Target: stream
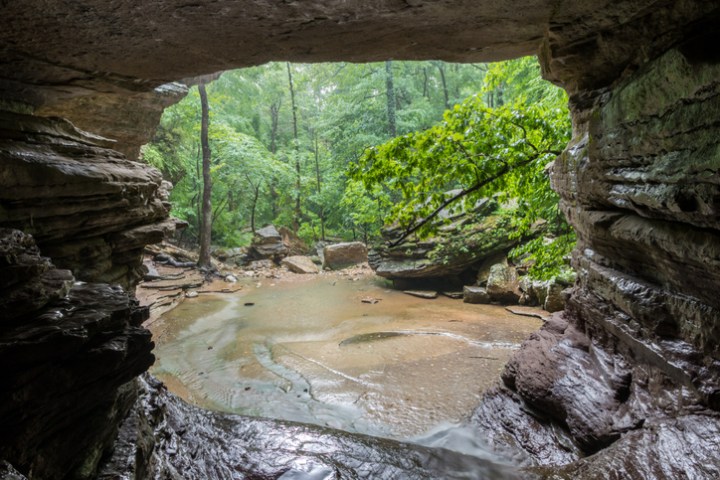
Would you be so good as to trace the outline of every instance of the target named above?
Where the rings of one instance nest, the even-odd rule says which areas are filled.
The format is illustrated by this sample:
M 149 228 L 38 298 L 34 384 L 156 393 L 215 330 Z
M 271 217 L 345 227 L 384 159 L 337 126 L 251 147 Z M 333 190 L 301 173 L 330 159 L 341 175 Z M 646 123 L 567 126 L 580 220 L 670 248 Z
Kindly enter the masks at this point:
M 498 381 L 504 364 L 519 344 L 541 325 L 540 319 L 513 315 L 500 306 L 468 304 L 442 296 L 435 299 L 421 299 L 388 288 L 386 281 L 370 275 L 352 276 L 327 274 L 276 279 L 247 280 L 242 290 L 233 294 L 202 295 L 185 301 L 152 325 L 157 360 L 151 372 L 165 383 L 172 392 L 201 407 L 252 416 L 304 422 L 353 432 L 442 447 L 476 456 L 492 456 L 463 422 L 477 406 L 484 391 Z

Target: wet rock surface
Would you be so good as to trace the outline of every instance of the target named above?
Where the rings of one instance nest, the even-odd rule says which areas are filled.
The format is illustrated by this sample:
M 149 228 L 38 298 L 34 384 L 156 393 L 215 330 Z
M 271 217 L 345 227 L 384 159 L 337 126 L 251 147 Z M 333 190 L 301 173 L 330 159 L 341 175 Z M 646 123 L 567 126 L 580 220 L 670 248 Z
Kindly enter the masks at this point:
M 0 405 L 0 457 L 9 461 L 20 472 L 34 479 L 92 478 L 101 456 L 111 449 L 119 424 L 135 401 L 133 379 L 148 368 L 154 360 L 150 333 L 139 326 L 147 316 L 147 309 L 141 307 L 120 288 L 101 284 L 74 283 L 70 272 L 55 269 L 48 259 L 41 257 L 31 237 L 14 230 L 0 229 L 0 273 L 10 272 L 14 281 L 1 290 L 3 299 L 12 298 L 11 310 L 2 316 L 0 324 L 0 379 L 4 399 Z M 73 432 L 73 441 L 68 441 L 68 432 Z
M 103 467 L 98 478 L 107 480 L 122 477 L 147 478 L 219 479 L 239 479 L 320 478 L 325 479 L 394 478 L 402 479 L 521 478 L 513 468 L 443 449 L 436 449 L 313 426 L 289 422 L 273 421 L 209 411 L 189 405 L 168 392 L 161 383 L 149 376 L 140 378 L 140 397 L 121 429 L 115 454 Z
M 718 303 L 717 290 L 718 201 L 719 145 L 716 131 L 720 96 L 717 58 L 706 49 L 708 37 L 699 32 L 682 46 L 670 49 L 636 69 L 628 70 L 610 89 L 598 90 L 573 98 L 574 137 L 565 153 L 555 163 L 551 179 L 562 198 L 561 205 L 579 235 L 573 262 L 579 277 L 563 315 L 556 315 L 524 344 L 503 373 L 504 386 L 488 395 L 472 420 L 498 444 L 526 453 L 542 474 L 576 479 L 645 478 L 660 479 L 693 478 L 711 479 L 720 475 L 719 433 L 720 356 L 718 352 Z M 667 21 L 668 10 L 661 8 L 633 21 L 628 30 L 650 21 Z M 562 77 L 571 91 L 579 85 L 577 74 L 568 72 L 566 63 L 550 74 Z M 647 47 L 650 52 L 673 36 L 669 33 Z M 561 52 L 553 50 L 546 60 L 552 66 Z M 675 19 L 692 13 L 686 4 Z M 603 79 L 587 77 L 581 81 L 602 84 Z

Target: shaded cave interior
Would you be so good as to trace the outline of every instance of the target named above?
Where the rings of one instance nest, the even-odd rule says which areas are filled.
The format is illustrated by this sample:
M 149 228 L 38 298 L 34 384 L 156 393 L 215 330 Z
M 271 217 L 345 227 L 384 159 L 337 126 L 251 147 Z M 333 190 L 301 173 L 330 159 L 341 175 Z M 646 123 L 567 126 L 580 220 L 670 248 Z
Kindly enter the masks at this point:
M 109 0 L 66 16 L 61 10 L 43 11 L 39 3 L 5 6 L 15 23 L 0 34 L 6 61 L 0 67 L 0 307 L 3 312 L 0 335 L 4 399 L 0 408 L 0 456 L 30 478 L 93 478 L 108 455 L 118 451 L 117 434 L 139 396 L 137 379 L 153 363 L 151 335 L 140 325 L 148 313 L 129 296 L 140 276 L 142 248 L 173 230 L 166 189 L 158 172 L 134 161 L 166 107 L 184 96 L 186 89 L 170 80 L 271 60 L 372 60 L 392 58 L 482 61 L 538 53 L 546 76 L 570 93 L 574 138 L 552 168 L 552 181 L 568 219 L 579 234 L 573 263 L 579 275 L 568 309 L 531 338 L 506 367 L 502 385 L 488 393 L 472 420 L 493 445 L 523 452 L 534 466 L 552 466 L 582 479 L 601 468 L 622 472 L 634 454 L 646 456 L 649 472 L 669 479 L 679 472 L 709 477 L 720 470 L 717 448 L 720 431 L 720 174 L 720 60 L 717 49 L 720 8 L 710 2 L 633 0 L 600 8 L 583 2 L 555 10 L 549 2 L 527 1 L 513 15 L 485 2 L 459 2 L 459 6 L 418 2 L 332 3 L 328 6 L 238 6 L 230 1 L 221 13 L 215 3 L 164 2 L 158 12 L 122 5 L 108 18 Z M 173 464 L 151 461 L 163 448 L 159 439 L 153 447 L 137 448 L 131 474 L 141 479 Z M 168 33 L 149 30 L 142 18 L 154 18 Z M 76 35 L 53 42 L 51 35 L 74 29 Z M 682 444 L 682 455 L 667 456 Z

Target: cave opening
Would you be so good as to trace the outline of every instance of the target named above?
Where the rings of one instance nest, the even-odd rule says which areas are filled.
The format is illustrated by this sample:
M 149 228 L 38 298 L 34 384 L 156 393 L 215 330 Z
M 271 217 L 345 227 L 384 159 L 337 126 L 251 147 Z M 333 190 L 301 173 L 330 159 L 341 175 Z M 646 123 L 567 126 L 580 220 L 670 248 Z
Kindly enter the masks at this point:
M 311 423 L 397 439 L 442 442 L 468 453 L 484 441 L 469 434 L 465 424 L 484 391 L 496 383 L 508 357 L 548 314 L 562 309 L 573 275 L 567 256 L 574 240 L 548 185 L 547 168 L 564 147 L 570 128 L 563 91 L 542 80 L 536 58 L 524 58 L 500 64 L 454 64 L 435 61 L 358 64 L 270 64 L 187 82 L 207 82 L 213 179 L 213 244 L 220 277 L 241 280 L 232 298 L 206 297 L 210 289 L 179 280 L 178 287 L 189 286 L 180 296 L 191 296 L 178 309 L 145 323 L 153 333 L 157 360 L 151 372 L 168 383 L 171 391 L 198 405 L 223 411 Z M 374 197 L 348 171 L 348 166 L 380 144 L 427 133 L 445 128 L 442 137 L 416 140 L 416 145 L 442 144 L 452 132 L 451 146 L 462 146 L 462 159 L 449 148 L 442 163 L 484 156 L 504 165 L 519 163 L 515 176 L 544 174 L 531 185 L 532 195 L 550 198 L 539 207 L 520 197 L 529 191 L 497 174 L 497 181 L 463 203 L 446 204 L 438 224 L 444 232 L 410 236 L 394 250 L 403 251 L 422 241 L 426 246 L 405 261 L 406 275 L 396 266 L 389 276 L 380 260 L 371 266 L 383 276 L 376 276 L 366 267 L 336 272 L 338 265 L 321 265 L 318 279 L 301 279 L 292 273 L 318 274 L 312 257 L 333 243 L 362 240 L 365 248 L 395 240 L 379 228 L 390 223 L 389 200 L 402 201 L 402 194 L 389 188 Z M 201 100 L 195 87 L 188 97 L 165 111 L 152 141 L 141 149 L 142 160 L 160 169 L 173 186 L 173 211 L 190 225 L 173 241 L 178 246 L 196 250 L 201 217 L 200 134 Z M 471 179 L 452 174 L 428 183 L 415 196 L 471 189 L 478 178 L 496 174 L 498 167 L 476 159 Z M 153 272 L 137 289 L 141 302 L 152 304 L 171 296 L 153 294 L 154 288 L 170 289 L 167 265 L 159 275 L 151 255 L 144 260 Z M 561 118 L 541 132 L 532 125 L 477 125 L 487 111 L 496 117 L 512 112 L 511 121 L 520 124 L 525 113 L 534 123 L 557 114 Z M 552 143 L 554 152 L 530 161 L 519 146 L 529 130 L 535 137 L 529 146 L 534 152 Z M 534 214 L 525 235 L 510 235 L 508 227 L 522 227 L 519 203 Z M 281 233 L 276 247 L 252 233 L 276 227 Z M 302 185 L 302 219 L 295 223 L 294 182 Z M 530 242 L 552 250 L 555 238 L 564 235 L 565 245 L 552 256 Z M 285 256 L 299 263 L 299 253 L 311 267 L 298 270 Z M 181 249 L 154 253 L 162 263 Z M 382 186 L 414 179 L 388 177 Z M 497 135 L 482 148 L 477 137 Z M 487 278 L 494 267 L 504 280 Z M 467 115 L 459 126 L 451 122 L 459 115 Z M 527 161 L 538 163 L 525 170 Z

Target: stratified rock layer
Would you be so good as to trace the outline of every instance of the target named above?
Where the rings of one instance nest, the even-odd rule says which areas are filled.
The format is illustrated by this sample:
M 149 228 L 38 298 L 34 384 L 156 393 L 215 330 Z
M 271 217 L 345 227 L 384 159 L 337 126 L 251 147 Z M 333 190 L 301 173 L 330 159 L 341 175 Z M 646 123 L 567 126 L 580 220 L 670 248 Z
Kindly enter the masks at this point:
M 504 370 L 503 386 L 488 394 L 472 420 L 498 444 L 530 455 L 533 464 L 556 467 L 549 470 L 568 478 L 588 479 L 633 478 L 717 478 L 720 474 L 720 298 L 717 294 L 720 284 L 720 139 L 717 134 L 720 115 L 720 63 L 713 48 L 717 35 L 699 29 L 678 46 L 673 28 L 635 48 L 644 52 L 663 52 L 640 66 L 628 69 L 609 87 L 607 78 L 577 65 L 573 72 L 563 60 L 567 48 L 549 48 L 545 60 L 551 76 L 564 82 L 573 95 L 574 139 L 553 167 L 553 185 L 562 197 L 561 205 L 579 235 L 573 260 L 579 276 L 565 313 L 557 316 L 523 345 Z M 620 34 L 664 25 L 697 13 L 696 4 L 663 5 L 630 22 Z M 562 39 L 562 29 L 548 44 Z M 613 37 L 611 30 L 602 41 Z
M 383 230 L 384 244 L 371 251 L 369 255 L 370 264 L 377 274 L 388 279 L 413 281 L 422 280 L 454 280 L 471 267 L 476 268 L 486 260 L 496 258 L 501 259 L 513 247 L 518 244 L 519 239 L 511 238 L 511 218 L 496 212 L 498 205 L 493 199 L 483 199 L 470 211 L 452 215 L 443 211 L 439 218 L 444 222 L 435 235 L 419 241 L 415 235 L 397 243 L 404 231 L 396 226 Z
M 161 241 L 165 233 L 174 229 L 176 223 L 168 218 L 167 187 L 158 171 L 142 164 L 126 160 L 123 156 L 108 148 L 114 142 L 82 132 L 66 121 L 5 112 L 0 113 L 0 226 L 19 229 L 32 235 L 40 248 L 59 267 L 72 270 L 75 277 L 84 281 L 116 283 L 126 286 L 134 285 L 142 275 L 140 254 L 144 245 Z

